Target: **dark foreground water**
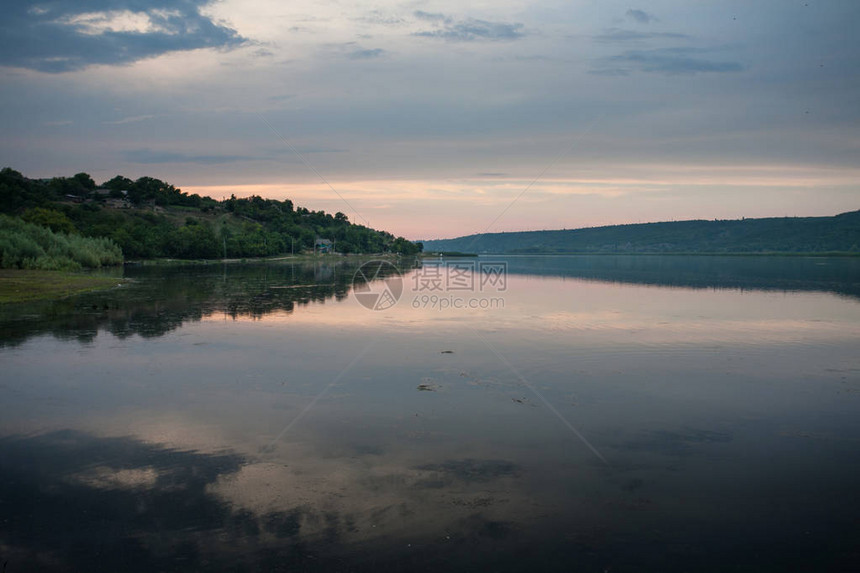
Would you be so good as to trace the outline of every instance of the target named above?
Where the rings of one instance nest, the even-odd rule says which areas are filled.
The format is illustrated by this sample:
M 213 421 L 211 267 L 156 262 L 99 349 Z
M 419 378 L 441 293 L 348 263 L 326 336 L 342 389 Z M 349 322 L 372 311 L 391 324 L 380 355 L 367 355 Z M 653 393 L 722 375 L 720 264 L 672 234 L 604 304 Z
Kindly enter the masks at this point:
M 678 257 L 549 257 L 469 260 L 413 268 L 404 260 L 401 288 L 391 270 L 366 269 L 354 292 L 356 263 L 125 269 L 132 282 L 113 290 L 53 303 L 0 306 L 0 565 L 5 573 L 36 571 L 860 571 L 860 261 L 853 259 Z

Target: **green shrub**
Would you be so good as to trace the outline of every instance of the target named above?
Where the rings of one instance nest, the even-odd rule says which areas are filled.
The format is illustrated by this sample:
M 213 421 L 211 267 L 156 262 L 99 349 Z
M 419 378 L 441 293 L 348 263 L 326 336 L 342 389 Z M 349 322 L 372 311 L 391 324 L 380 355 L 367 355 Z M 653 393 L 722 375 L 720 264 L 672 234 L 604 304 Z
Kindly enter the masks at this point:
M 0 268 L 10 268 L 52 270 L 76 270 L 121 264 L 123 260 L 122 250 L 111 240 L 106 238 L 88 238 L 60 232 L 56 233 L 47 228 L 0 214 Z
M 48 228 L 55 232 L 74 233 L 76 230 L 73 223 L 64 213 L 51 209 L 39 207 L 29 209 L 23 213 L 22 218 L 24 221 Z

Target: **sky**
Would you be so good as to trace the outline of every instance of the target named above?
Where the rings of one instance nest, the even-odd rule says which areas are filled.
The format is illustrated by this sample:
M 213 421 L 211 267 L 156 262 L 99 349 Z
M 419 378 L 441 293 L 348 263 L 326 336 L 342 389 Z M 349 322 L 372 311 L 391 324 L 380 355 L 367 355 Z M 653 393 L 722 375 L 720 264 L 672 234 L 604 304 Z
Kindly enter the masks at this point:
M 161 178 L 188 192 L 216 197 L 259 195 L 350 216 L 350 220 L 414 239 L 447 238 L 483 232 L 570 228 L 664 220 L 831 215 L 860 208 L 860 6 L 856 0 L 573 1 L 534 0 L 371 2 L 243 0 L 24 0 L 7 7 L 0 25 L 0 163 L 32 177 L 69 176 L 84 170 L 100 183 L 118 174 Z

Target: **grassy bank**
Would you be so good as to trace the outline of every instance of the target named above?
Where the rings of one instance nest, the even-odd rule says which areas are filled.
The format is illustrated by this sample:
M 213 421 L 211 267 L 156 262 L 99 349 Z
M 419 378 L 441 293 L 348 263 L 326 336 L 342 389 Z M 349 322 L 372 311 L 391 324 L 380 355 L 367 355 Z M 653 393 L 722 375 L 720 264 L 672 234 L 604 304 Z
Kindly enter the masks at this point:
M 23 270 L 13 269 L 0 269 L 0 304 L 48 299 L 59 299 L 79 293 L 110 288 L 122 282 L 122 278 L 72 273 L 60 271 Z

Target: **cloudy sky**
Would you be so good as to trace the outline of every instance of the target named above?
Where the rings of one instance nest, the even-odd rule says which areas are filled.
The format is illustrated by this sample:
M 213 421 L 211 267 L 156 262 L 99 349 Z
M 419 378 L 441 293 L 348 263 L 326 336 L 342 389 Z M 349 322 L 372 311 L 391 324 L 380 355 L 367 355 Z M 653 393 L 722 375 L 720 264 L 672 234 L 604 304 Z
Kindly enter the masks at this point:
M 351 220 L 415 239 L 449 237 L 485 231 L 557 228 L 676 219 L 835 214 L 860 208 L 860 2 L 852 0 L 577 1 L 573 0 L 368 2 L 245 0 L 50 0 L 14 2 L 0 20 L 0 162 L 34 178 L 88 172 L 100 183 L 116 174 L 159 177 L 187 190 L 220 198 L 231 193 L 291 199 L 309 208 L 346 212 Z

